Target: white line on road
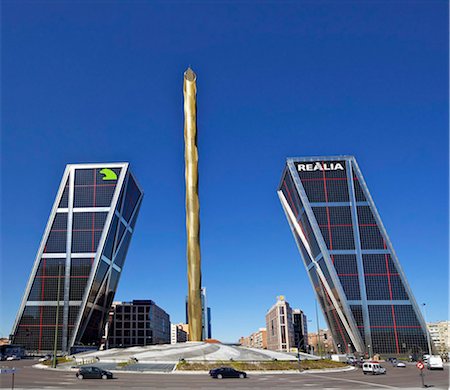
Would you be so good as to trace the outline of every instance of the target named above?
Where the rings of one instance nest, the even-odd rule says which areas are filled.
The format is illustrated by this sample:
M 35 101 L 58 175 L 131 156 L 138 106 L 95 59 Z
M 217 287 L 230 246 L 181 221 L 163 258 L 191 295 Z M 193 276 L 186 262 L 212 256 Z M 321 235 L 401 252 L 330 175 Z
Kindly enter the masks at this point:
M 368 382 L 362 381 L 357 380 L 347 379 L 332 377 L 327 376 L 326 378 L 328 379 L 332 379 L 345 382 L 362 384 L 371 386 L 384 388 L 393 389 L 397 389 L 397 387 Z M 308 374 L 308 375 L 316 377 L 323 379 L 324 377 L 319 375 L 313 374 Z

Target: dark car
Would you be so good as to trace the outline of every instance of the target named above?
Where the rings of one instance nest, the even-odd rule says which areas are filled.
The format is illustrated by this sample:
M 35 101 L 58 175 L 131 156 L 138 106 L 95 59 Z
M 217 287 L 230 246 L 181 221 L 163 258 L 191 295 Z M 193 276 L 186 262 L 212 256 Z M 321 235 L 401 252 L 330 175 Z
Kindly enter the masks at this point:
M 112 379 L 114 375 L 110 372 L 97 367 L 91 366 L 87 366 L 89 367 L 82 367 L 77 371 L 76 376 L 79 379 Z
M 238 371 L 230 367 L 221 367 L 219 368 L 213 369 L 209 371 L 209 374 L 214 378 L 220 379 L 225 378 L 240 378 L 242 379 L 247 377 L 247 373 L 240 371 Z

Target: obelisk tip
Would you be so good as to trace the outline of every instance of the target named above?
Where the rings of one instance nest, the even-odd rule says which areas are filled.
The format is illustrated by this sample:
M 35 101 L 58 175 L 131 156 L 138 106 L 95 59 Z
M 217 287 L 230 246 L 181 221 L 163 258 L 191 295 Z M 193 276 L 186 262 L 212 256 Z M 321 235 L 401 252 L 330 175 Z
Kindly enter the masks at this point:
M 192 82 L 196 80 L 196 75 L 193 70 L 192 70 L 190 66 L 189 66 L 187 70 L 186 70 L 184 74 L 184 78 L 188 81 L 190 81 Z

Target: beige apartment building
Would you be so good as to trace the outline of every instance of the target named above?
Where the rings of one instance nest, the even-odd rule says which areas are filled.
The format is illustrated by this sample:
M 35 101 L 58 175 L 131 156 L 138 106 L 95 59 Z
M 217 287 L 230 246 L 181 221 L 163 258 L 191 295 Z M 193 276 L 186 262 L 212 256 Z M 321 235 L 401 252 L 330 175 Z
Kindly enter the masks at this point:
M 260 328 L 259 330 L 246 337 L 241 337 L 239 340 L 240 345 L 245 347 L 252 348 L 267 349 L 267 333 L 266 328 Z
M 171 324 L 171 344 L 174 344 L 188 341 L 188 334 L 185 330 L 185 326 L 187 326 L 187 324 L 180 323 L 178 324 Z
M 438 353 L 442 354 L 450 352 L 450 339 L 449 337 L 450 321 L 440 321 L 433 323 L 427 323 L 431 339 Z
M 317 333 L 308 333 L 308 343 L 312 353 L 316 355 L 320 355 L 329 353 L 340 352 L 335 350 L 333 340 L 331 333 L 328 329 L 319 329 L 319 338 Z M 344 346 L 340 351 L 345 351 Z
M 292 310 L 289 304 L 285 299 L 284 296 L 279 296 L 276 303 L 269 309 L 266 315 L 267 345 L 267 349 L 271 350 L 288 352 L 295 347 L 293 319 L 292 316 Z

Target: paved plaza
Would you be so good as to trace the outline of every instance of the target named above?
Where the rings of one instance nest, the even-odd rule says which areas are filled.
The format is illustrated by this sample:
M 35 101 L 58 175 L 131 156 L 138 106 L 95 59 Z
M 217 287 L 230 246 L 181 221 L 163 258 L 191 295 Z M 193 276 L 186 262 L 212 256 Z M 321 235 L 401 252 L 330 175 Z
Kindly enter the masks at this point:
M 100 362 L 105 362 L 114 363 L 127 361 L 132 357 L 137 359 L 141 363 L 153 363 L 162 362 L 175 364 L 182 359 L 189 361 L 215 361 L 228 360 L 232 359 L 238 361 L 270 361 L 274 359 L 281 360 L 297 360 L 296 354 L 285 353 L 260 349 L 256 349 L 220 344 L 213 344 L 201 342 L 189 342 L 185 343 L 155 345 L 142 347 L 116 348 L 103 351 L 88 352 L 75 355 L 77 360 L 98 358 Z M 317 357 L 312 355 L 301 353 L 301 359 L 317 359 Z

